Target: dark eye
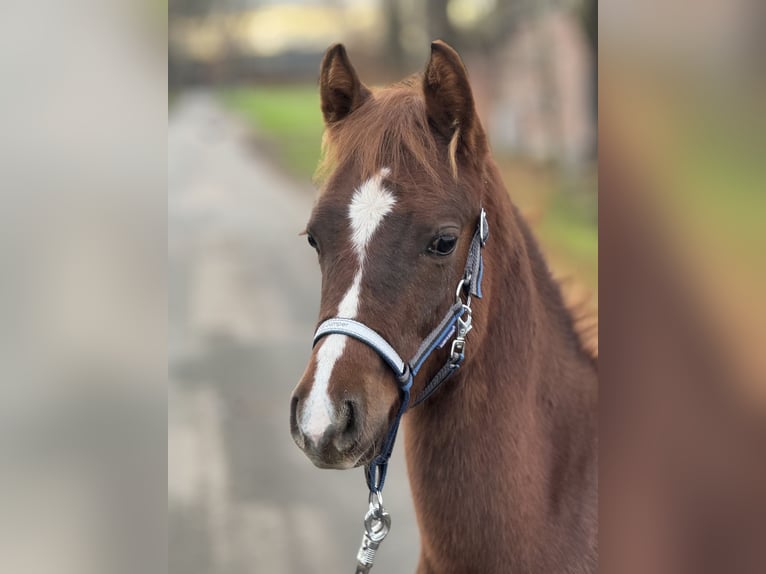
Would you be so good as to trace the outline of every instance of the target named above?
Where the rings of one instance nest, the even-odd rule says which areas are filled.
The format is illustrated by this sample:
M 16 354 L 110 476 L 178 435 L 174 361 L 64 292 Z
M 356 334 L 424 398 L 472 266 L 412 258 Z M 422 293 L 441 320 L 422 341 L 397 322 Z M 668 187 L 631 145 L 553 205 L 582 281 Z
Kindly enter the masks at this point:
M 307 240 L 310 246 L 313 248 L 318 252 L 319 250 L 318 245 L 314 237 L 309 233 L 307 233 Z
M 450 235 L 441 235 L 434 238 L 428 248 L 428 253 L 442 256 L 449 255 L 455 248 L 457 241 L 457 237 Z

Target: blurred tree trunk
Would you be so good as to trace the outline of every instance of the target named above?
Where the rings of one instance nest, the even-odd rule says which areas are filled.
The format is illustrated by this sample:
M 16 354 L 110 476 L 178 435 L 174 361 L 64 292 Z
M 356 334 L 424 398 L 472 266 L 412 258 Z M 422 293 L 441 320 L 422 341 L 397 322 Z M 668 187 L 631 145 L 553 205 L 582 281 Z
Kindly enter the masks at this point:
M 592 115 L 591 120 L 594 126 L 594 131 L 593 145 L 591 151 L 591 157 L 596 158 L 598 142 L 597 143 L 598 131 L 597 127 L 598 119 L 598 4 L 597 0 L 585 0 L 582 12 L 582 23 L 588 42 L 589 50 L 591 58 L 591 75 L 590 81 L 591 87 L 591 107 L 590 111 Z
M 405 60 L 404 50 L 402 44 L 402 17 L 400 5 L 398 0 L 384 0 L 383 6 L 386 23 L 386 49 L 389 60 L 389 64 L 391 68 L 397 75 L 403 72 Z
M 431 40 L 441 39 L 457 49 L 460 49 L 460 44 L 457 32 L 449 20 L 447 9 L 450 0 L 427 0 L 426 7 L 426 11 L 427 27 Z

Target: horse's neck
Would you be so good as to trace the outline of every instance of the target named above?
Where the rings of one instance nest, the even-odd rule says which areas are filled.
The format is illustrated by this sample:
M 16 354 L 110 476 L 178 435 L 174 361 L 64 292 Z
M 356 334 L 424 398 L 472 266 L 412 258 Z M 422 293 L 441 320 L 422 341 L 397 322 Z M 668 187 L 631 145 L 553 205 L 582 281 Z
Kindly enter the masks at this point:
M 508 199 L 497 194 L 488 199 L 487 211 L 494 210 L 490 239 L 485 256 L 485 297 L 474 305 L 475 332 L 467 338 L 465 366 L 430 400 L 407 415 L 406 434 L 408 468 L 426 556 L 449 553 L 451 548 L 474 566 L 482 564 L 490 571 L 504 570 L 486 560 L 510 560 L 522 570 L 536 562 L 537 545 L 550 533 L 551 512 L 567 514 L 567 509 L 550 507 L 568 503 L 569 493 L 556 492 L 557 483 L 570 480 L 568 465 L 590 453 L 591 432 L 594 394 L 586 390 L 596 375 L 577 343 L 557 289 L 523 221 L 511 226 L 508 218 L 517 218 Z M 493 535 L 505 550 L 486 548 Z M 575 446 L 569 438 L 582 437 Z

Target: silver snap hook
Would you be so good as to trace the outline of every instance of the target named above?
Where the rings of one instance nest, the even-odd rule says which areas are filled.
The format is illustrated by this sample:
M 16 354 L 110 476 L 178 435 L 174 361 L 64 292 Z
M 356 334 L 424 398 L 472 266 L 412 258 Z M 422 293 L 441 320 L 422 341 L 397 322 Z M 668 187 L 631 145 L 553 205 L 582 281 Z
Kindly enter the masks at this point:
M 390 531 L 391 523 L 390 515 L 385 510 L 383 506 L 382 495 L 380 491 L 370 492 L 369 499 L 369 509 L 364 518 L 364 527 L 365 529 L 360 547 L 357 554 L 357 561 L 356 574 L 365 574 L 369 572 L 373 566 L 376 553 L 380 545 Z

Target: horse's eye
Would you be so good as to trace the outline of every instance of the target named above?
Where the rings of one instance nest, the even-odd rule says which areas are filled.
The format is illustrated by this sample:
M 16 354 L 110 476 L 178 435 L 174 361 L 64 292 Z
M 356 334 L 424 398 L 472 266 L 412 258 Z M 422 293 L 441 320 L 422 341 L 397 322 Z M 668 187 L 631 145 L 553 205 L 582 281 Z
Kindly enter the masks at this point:
M 310 246 L 313 248 L 318 252 L 319 250 L 318 245 L 314 237 L 309 233 L 307 233 L 307 240 Z
M 457 241 L 457 237 L 450 235 L 440 235 L 433 239 L 427 250 L 429 253 L 441 256 L 449 255 L 455 248 Z

